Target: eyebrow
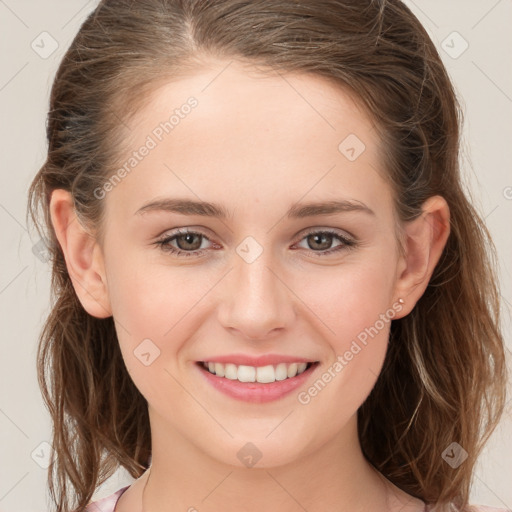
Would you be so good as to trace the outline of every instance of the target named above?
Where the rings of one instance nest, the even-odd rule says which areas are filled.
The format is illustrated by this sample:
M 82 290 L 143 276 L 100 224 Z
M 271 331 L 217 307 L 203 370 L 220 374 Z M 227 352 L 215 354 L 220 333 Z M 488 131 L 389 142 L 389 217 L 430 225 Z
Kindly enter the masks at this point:
M 186 199 L 168 198 L 154 200 L 145 204 L 134 213 L 140 215 L 153 211 L 164 211 L 186 215 L 194 215 L 212 217 L 223 219 L 231 218 L 233 215 L 221 205 L 215 203 Z M 312 216 L 327 215 L 331 215 L 344 212 L 363 212 L 371 215 L 375 215 L 374 211 L 360 201 L 348 200 L 331 200 L 329 201 L 302 203 L 297 203 L 293 204 L 285 215 L 289 218 L 299 219 Z

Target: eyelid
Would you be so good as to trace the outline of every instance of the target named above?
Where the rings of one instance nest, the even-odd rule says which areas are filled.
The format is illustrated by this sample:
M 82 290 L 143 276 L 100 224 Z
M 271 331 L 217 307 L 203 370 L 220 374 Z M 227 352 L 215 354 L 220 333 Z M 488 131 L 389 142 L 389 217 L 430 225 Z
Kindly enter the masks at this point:
M 167 229 L 162 232 L 155 237 L 158 239 L 166 238 L 177 235 L 190 233 L 195 234 L 200 234 L 209 239 L 215 236 L 211 230 L 203 226 L 178 226 L 178 227 Z
M 324 227 L 319 227 L 307 228 L 304 230 L 299 232 L 295 237 L 299 237 L 298 240 L 299 241 L 310 234 L 317 233 L 323 233 L 327 232 L 328 233 L 335 234 L 343 238 L 349 239 L 355 242 L 357 239 L 354 235 L 347 231 L 339 228 L 328 227 L 326 226 Z
M 198 235 L 212 243 L 218 245 L 213 241 L 211 236 L 205 233 L 202 228 L 185 227 L 181 227 L 170 230 L 165 230 L 162 234 L 158 236 L 154 243 L 161 243 L 172 239 L 175 240 L 178 236 L 189 234 Z M 195 251 L 196 253 L 207 249 L 200 249 Z M 188 252 L 193 253 L 193 251 L 185 251 Z
M 315 251 L 311 249 L 302 248 L 308 253 L 317 258 L 327 258 L 332 255 L 340 254 L 348 250 L 353 249 L 359 246 L 359 241 L 354 236 L 335 228 L 312 228 L 307 230 L 299 235 L 298 240 L 294 245 L 298 244 L 307 238 L 310 234 L 327 234 L 332 236 L 341 243 L 340 244 L 323 251 Z
M 340 243 L 339 245 L 322 251 L 315 251 L 311 249 L 303 248 L 301 249 L 309 253 L 314 257 L 325 258 L 333 254 L 341 253 L 341 251 L 356 248 L 359 244 L 357 238 L 345 231 L 335 228 L 330 228 L 310 227 L 296 235 L 297 241 L 292 245 L 296 245 L 312 234 L 328 234 L 334 236 Z M 164 232 L 154 244 L 158 246 L 163 251 L 174 255 L 179 258 L 184 257 L 195 257 L 200 258 L 206 252 L 208 252 L 209 248 L 203 249 L 197 249 L 193 251 L 188 251 L 173 247 L 170 243 L 181 235 L 190 234 L 198 235 L 202 237 L 213 244 L 219 246 L 208 235 L 204 233 L 202 228 L 196 228 L 187 226 Z
M 345 230 L 341 230 L 340 228 L 334 228 L 325 226 L 323 227 L 310 227 L 298 232 L 294 237 L 295 241 L 294 243 L 300 242 L 303 238 L 311 234 L 328 232 L 329 233 L 336 234 L 344 238 L 350 239 L 355 242 L 357 239 L 353 234 Z M 178 235 L 191 233 L 201 235 L 211 242 L 213 237 L 209 233 L 209 229 L 202 227 L 186 226 L 166 230 L 156 237 L 157 240 L 167 239 Z

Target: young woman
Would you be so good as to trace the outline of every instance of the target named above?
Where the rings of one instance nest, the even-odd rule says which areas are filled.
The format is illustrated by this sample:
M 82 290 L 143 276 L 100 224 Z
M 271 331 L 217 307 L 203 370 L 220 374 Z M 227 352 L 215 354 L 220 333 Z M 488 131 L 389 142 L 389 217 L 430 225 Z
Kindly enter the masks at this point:
M 48 157 L 30 189 L 30 213 L 48 237 L 53 258 L 54 305 L 41 337 L 39 357 L 40 383 L 54 422 L 55 459 L 48 478 L 57 511 L 280 511 L 396 512 L 489 510 L 468 505 L 471 478 L 481 448 L 497 424 L 504 407 L 506 372 L 490 236 L 460 183 L 458 155 L 461 112 L 447 73 L 428 34 L 407 7 L 399 0 L 255 0 L 104 0 L 84 23 L 63 60 L 53 85 L 48 123 Z M 105 499 L 91 504 L 92 493 L 121 465 L 137 480 Z

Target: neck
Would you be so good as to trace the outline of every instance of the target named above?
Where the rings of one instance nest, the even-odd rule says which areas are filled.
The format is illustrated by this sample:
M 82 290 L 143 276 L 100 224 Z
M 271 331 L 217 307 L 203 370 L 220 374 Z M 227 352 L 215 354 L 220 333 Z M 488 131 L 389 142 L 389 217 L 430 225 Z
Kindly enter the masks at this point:
M 264 467 L 264 456 L 258 464 L 250 468 L 221 463 L 200 451 L 185 438 L 156 428 L 152 440 L 152 463 L 142 496 L 142 512 L 162 512 L 170 510 L 235 512 L 241 509 L 248 512 L 264 511 L 271 512 L 295 512 L 299 510 L 330 510 L 340 512 L 377 512 L 399 510 L 410 512 L 423 510 L 423 504 L 399 490 L 379 474 L 363 457 L 357 437 L 357 427 L 355 418 L 343 433 L 325 445 L 287 464 Z M 159 436 L 158 431 L 165 435 Z

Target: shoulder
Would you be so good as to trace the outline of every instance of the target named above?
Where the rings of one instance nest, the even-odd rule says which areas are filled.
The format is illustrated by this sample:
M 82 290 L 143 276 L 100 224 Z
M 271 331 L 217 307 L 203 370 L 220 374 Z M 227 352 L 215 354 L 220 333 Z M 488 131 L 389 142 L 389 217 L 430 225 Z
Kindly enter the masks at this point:
M 512 512 L 512 510 L 510 509 L 501 508 L 497 508 L 481 505 L 472 505 L 471 508 L 472 512 Z
M 114 494 L 99 500 L 89 503 L 84 512 L 113 512 L 116 504 L 120 497 L 130 486 L 128 485 L 116 491 Z
M 450 503 L 448 508 L 452 511 L 463 512 L 512 512 L 512 509 L 508 508 L 498 508 L 484 505 L 476 504 L 469 504 L 464 507 L 462 511 L 454 503 Z M 438 508 L 435 504 L 430 504 L 425 507 L 425 512 L 438 512 Z M 440 507 L 444 511 L 446 507 L 444 508 Z

